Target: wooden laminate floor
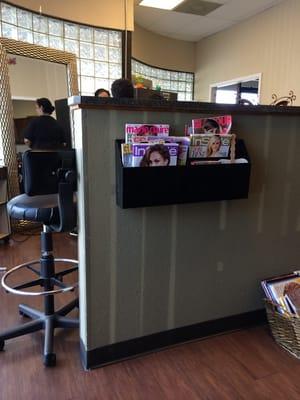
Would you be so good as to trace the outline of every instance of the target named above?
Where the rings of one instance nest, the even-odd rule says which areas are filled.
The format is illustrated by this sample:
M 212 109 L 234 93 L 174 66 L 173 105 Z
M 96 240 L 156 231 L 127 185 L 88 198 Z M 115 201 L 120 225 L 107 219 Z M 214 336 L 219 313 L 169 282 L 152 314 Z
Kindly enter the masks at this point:
M 44 368 L 41 358 L 43 337 L 41 332 L 6 341 L 5 352 L 0 352 L 0 400 L 53 400 L 171 400 L 233 400 L 237 399 L 256 400 L 300 400 L 300 362 L 278 347 L 269 335 L 267 327 L 257 327 L 178 346 L 170 349 L 132 359 L 87 372 L 82 369 L 79 356 L 78 331 L 58 331 L 55 340 L 55 350 L 57 354 L 57 366 L 53 368 Z M 39 257 L 39 236 L 28 237 L 19 235 L 14 238 L 20 241 L 28 239 L 22 243 L 11 240 L 9 244 L 0 244 L 0 265 L 5 265 L 10 268 L 15 265 Z M 40 300 L 29 300 L 8 294 L 1 287 L 0 294 L 0 330 L 4 329 L 24 321 L 18 314 L 17 305 L 22 301 L 39 306 Z M 69 257 L 76 257 L 76 239 L 67 235 L 57 234 L 54 238 L 55 251 L 58 256 Z M 65 294 L 63 299 L 59 298 L 58 303 L 70 299 L 73 295 Z

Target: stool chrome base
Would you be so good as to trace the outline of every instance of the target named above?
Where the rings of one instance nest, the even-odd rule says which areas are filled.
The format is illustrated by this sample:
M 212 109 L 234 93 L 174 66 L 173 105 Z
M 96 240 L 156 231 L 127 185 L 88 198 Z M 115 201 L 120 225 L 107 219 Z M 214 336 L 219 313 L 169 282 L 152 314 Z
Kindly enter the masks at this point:
M 4 332 L 0 335 L 0 351 L 4 349 L 4 344 L 6 340 L 44 329 L 45 334 L 44 347 L 44 366 L 55 366 L 56 362 L 56 356 L 53 350 L 53 341 L 55 328 L 75 328 L 79 326 L 79 319 L 75 318 L 66 318 L 65 315 L 75 308 L 79 306 L 78 301 L 78 297 L 71 302 L 61 308 L 51 315 L 47 315 L 40 311 L 23 304 L 19 304 L 19 313 L 23 316 L 29 317 L 33 320 L 22 325 L 8 330 Z
M 21 336 L 41 330 L 45 331 L 44 340 L 44 350 L 43 354 L 45 366 L 55 366 L 56 362 L 56 356 L 53 350 L 54 334 L 55 328 L 77 328 L 79 325 L 79 319 L 75 318 L 67 318 L 66 315 L 76 307 L 79 307 L 79 300 L 76 298 L 55 312 L 54 299 L 55 294 L 69 291 L 73 291 L 77 284 L 69 286 L 63 283 L 63 277 L 68 274 L 78 269 L 78 261 L 70 259 L 54 258 L 51 232 L 46 231 L 41 232 L 41 259 L 19 265 L 6 272 L 1 281 L 2 286 L 9 292 L 20 295 L 38 296 L 42 296 L 44 304 L 44 310 L 40 311 L 23 304 L 19 304 L 19 311 L 20 315 L 28 317 L 32 319 L 32 321 L 0 333 L 0 351 L 4 349 L 4 345 L 6 340 Z M 6 281 L 8 276 L 23 268 L 27 268 L 37 275 L 38 279 L 13 287 L 9 286 Z M 55 263 L 64 262 L 73 264 L 73 267 L 59 272 L 55 272 Z M 43 291 L 37 292 L 32 292 L 21 290 L 37 286 L 41 286 Z M 37 270 L 31 266 L 35 264 L 40 264 L 40 269 Z

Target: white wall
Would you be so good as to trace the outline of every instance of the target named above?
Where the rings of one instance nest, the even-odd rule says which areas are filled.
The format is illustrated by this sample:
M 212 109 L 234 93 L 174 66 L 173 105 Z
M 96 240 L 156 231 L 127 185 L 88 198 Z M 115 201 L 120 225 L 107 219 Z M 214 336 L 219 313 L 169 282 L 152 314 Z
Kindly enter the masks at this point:
M 299 74 L 300 52 L 300 26 L 299 22 L 300 14 L 300 0 L 286 0 L 278 5 L 233 27 L 198 42 L 196 48 L 196 75 L 195 96 L 198 101 L 208 101 L 209 95 L 209 85 L 218 82 L 230 80 L 239 77 L 262 73 L 261 92 L 260 104 L 270 104 L 272 100 L 272 94 L 275 93 L 279 96 L 286 96 L 290 90 L 294 91 L 297 97 L 295 105 L 300 105 L 300 83 Z
M 67 71 L 65 65 L 30 58 L 21 56 L 11 55 L 10 53 L 9 57 L 16 58 L 16 64 L 9 64 L 9 76 L 11 92 L 13 98 L 34 99 L 41 97 L 47 97 L 53 102 L 57 99 L 68 97 L 67 78 Z

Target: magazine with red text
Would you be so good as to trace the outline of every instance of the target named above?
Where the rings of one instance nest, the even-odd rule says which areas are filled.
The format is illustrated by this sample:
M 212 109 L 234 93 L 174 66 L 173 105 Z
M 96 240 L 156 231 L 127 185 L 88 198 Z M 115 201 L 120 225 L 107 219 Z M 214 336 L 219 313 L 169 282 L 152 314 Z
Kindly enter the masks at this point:
M 232 115 L 225 115 L 223 116 L 219 116 L 200 118 L 192 120 L 192 133 L 195 134 L 207 133 L 214 134 L 229 134 L 232 124 Z
M 132 137 L 133 135 L 142 136 L 160 136 L 165 137 L 169 135 L 169 125 L 167 124 L 136 124 L 126 123 L 125 128 L 125 139 L 126 143 L 131 143 L 132 141 Z

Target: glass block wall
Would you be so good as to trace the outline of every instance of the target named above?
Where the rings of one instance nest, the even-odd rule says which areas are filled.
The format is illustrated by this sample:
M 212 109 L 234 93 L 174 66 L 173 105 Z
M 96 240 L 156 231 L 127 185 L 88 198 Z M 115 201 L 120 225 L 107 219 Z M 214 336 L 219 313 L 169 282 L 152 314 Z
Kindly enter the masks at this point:
M 110 89 L 111 83 L 122 76 L 122 33 L 118 31 L 92 27 L 41 15 L 33 12 L 24 10 L 1 1 L 0 3 L 0 30 L 1 36 L 69 52 L 76 54 L 79 79 L 79 89 L 82 95 L 94 95 L 95 90 L 101 87 L 106 89 Z
M 194 74 L 189 72 L 181 72 L 172 70 L 168 70 L 159 68 L 145 64 L 135 59 L 132 59 L 132 74 L 141 76 L 152 81 L 152 86 L 154 90 L 158 86 L 162 89 L 170 92 L 174 92 L 178 93 L 178 100 L 183 101 L 189 101 L 193 100 Z

